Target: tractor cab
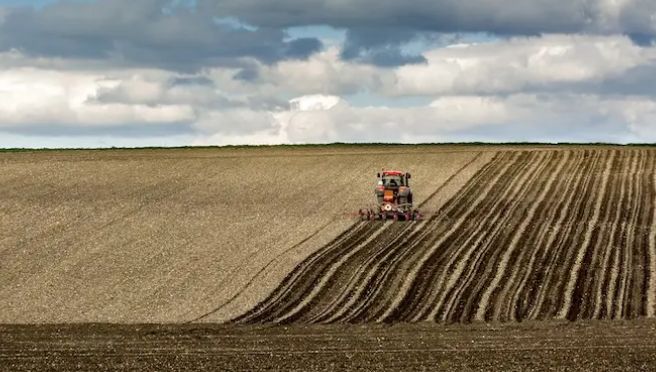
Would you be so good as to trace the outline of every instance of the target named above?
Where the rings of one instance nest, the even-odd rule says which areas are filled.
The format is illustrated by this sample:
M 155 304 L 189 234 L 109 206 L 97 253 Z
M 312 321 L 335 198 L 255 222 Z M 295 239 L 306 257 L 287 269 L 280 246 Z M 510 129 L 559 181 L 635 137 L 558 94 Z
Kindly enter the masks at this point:
M 389 170 L 377 174 L 378 180 L 378 185 L 375 192 L 377 196 L 377 201 L 379 205 L 389 204 L 392 205 L 408 205 L 412 201 L 411 191 L 409 185 L 410 174 L 401 171 Z
M 366 210 L 360 210 L 359 213 L 360 218 L 370 220 L 380 219 L 385 220 L 389 218 L 395 220 L 403 220 L 407 221 L 416 220 L 420 216 L 417 210 L 413 209 L 413 193 L 409 184 L 409 181 L 411 177 L 410 173 L 394 170 L 383 170 L 377 174 L 377 185 L 374 192 L 377 207 Z
M 393 189 L 395 190 L 401 187 L 408 187 L 409 185 L 410 174 L 397 171 L 383 171 L 382 173 L 378 173 L 377 176 L 379 179 L 379 186 L 382 186 L 386 189 Z

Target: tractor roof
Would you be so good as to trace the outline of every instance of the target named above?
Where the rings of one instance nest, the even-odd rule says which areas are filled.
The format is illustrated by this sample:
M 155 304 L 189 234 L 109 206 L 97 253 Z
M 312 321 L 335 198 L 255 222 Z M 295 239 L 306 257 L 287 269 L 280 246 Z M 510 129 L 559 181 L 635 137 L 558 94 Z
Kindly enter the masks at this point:
M 382 174 L 384 175 L 388 175 L 401 176 L 405 174 L 404 172 L 396 170 L 389 170 L 387 171 L 383 171 Z

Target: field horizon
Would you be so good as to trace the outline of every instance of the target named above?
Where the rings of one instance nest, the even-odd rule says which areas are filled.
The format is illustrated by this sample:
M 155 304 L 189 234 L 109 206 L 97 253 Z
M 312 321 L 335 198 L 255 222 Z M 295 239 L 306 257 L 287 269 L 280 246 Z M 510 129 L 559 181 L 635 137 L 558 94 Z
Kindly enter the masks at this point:
M 429 142 L 407 143 L 381 142 L 341 142 L 321 143 L 299 144 L 242 144 L 238 145 L 168 146 L 119 147 L 76 147 L 72 148 L 54 147 L 32 148 L 23 147 L 11 148 L 4 148 L 0 147 L 0 152 L 19 152 L 42 151 L 84 151 L 117 150 L 198 150 L 223 149 L 267 149 L 284 148 L 288 149 L 299 148 L 307 148 L 318 149 L 334 147 L 402 147 L 447 146 L 536 146 L 540 147 L 545 146 L 551 147 L 566 146 L 586 146 L 651 147 L 656 146 L 656 143 L 639 142 L 631 143 L 595 142 L 531 142 L 513 141 L 507 142 L 464 141 L 460 142 Z

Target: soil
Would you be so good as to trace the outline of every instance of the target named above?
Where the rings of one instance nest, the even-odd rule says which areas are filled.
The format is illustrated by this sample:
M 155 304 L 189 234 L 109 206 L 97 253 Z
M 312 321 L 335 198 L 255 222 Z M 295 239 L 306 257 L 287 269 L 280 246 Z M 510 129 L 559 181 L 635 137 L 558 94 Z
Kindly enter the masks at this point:
M 441 325 L 432 323 L 385 325 L 344 325 L 236 326 L 211 324 L 169 325 L 111 325 L 107 324 L 31 325 L 0 326 L 0 369 L 4 371 L 293 371 L 597 371 L 653 371 L 656 367 L 656 321 L 643 319 L 630 321 L 533 322 L 494 324 L 463 324 Z

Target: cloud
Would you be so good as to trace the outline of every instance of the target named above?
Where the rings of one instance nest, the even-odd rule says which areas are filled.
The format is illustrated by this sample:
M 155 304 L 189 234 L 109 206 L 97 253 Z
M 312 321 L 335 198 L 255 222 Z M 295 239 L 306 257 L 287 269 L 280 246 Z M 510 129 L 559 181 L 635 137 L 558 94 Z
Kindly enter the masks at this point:
M 230 87 L 236 89 L 242 89 L 246 87 L 267 91 L 271 94 L 279 94 L 287 92 L 293 96 L 318 93 L 341 95 L 347 95 L 374 89 L 386 76 L 390 78 L 393 76 L 389 70 L 380 70 L 375 67 L 342 60 L 340 56 L 339 48 L 333 47 L 314 55 L 306 61 L 285 61 L 272 66 L 258 65 L 258 79 L 250 83 Z
M 115 65 L 109 60 L 98 60 L 88 64 L 85 58 L 35 57 L 16 51 L 0 53 L 0 137 L 10 132 L 22 138 L 50 135 L 68 138 L 93 135 L 127 139 L 142 138 L 146 144 L 149 138 L 181 138 L 196 144 L 364 142 L 485 141 L 656 141 L 656 132 L 651 128 L 656 116 L 656 46 L 640 46 L 621 35 L 554 35 L 518 37 L 477 44 L 454 45 L 424 52 L 425 64 L 381 67 L 360 61 L 363 55 L 344 60 L 342 47 L 334 46 L 313 54 L 307 60 L 289 59 L 272 64 L 248 58 L 248 73 L 238 65 L 218 65 L 191 72 L 169 70 L 162 67 Z M 338 95 L 344 99 L 330 110 L 289 112 L 287 99 L 314 94 Z M 408 97 L 420 97 L 431 104 L 391 105 L 396 100 L 408 102 Z
M 318 93 L 340 95 L 369 94 L 392 98 L 417 97 L 433 97 L 441 95 L 504 95 L 519 92 L 553 92 L 592 94 L 608 94 L 651 95 L 656 92 L 656 77 L 656 47 L 639 47 L 626 36 L 547 35 L 540 37 L 520 37 L 476 44 L 457 44 L 424 52 L 426 63 L 419 65 L 409 65 L 392 68 L 382 68 L 341 59 L 339 47 L 332 47 L 312 56 L 306 61 L 284 61 L 272 66 L 256 65 L 258 79 L 230 84 L 231 90 L 256 89 L 269 95 L 301 95 Z
M 253 133 L 258 133 L 277 134 L 280 130 L 280 124 L 271 112 L 257 110 L 245 108 L 217 111 L 211 111 L 203 113 L 199 119 L 193 123 L 193 127 L 202 133 L 209 135 L 218 134 L 228 136 L 249 135 Z
M 287 139 L 292 143 L 320 143 L 340 141 L 353 142 L 422 142 L 433 137 L 454 141 L 478 141 L 483 134 L 488 140 L 503 141 L 599 141 L 621 142 L 630 139 L 640 141 L 656 141 L 656 132 L 651 129 L 656 116 L 656 98 L 631 97 L 615 98 L 592 95 L 530 94 L 515 94 L 498 97 L 464 96 L 446 96 L 435 100 L 427 107 L 400 108 L 378 107 L 353 107 L 344 103 L 327 110 L 314 110 L 289 113 L 280 117 Z
M 347 30 L 345 44 L 339 56 L 348 61 L 355 61 L 362 63 L 370 64 L 381 67 L 394 67 L 409 64 L 422 64 L 426 62 L 426 58 L 421 55 L 413 55 L 402 52 L 400 46 L 415 40 L 417 37 L 417 32 L 401 29 L 393 28 L 387 29 L 359 27 Z
M 329 0 L 280 0 L 273 6 L 266 0 L 198 0 L 198 6 L 202 11 L 217 14 L 229 14 L 255 26 L 281 28 L 305 25 L 325 25 L 352 30 L 363 28 L 371 30 L 395 29 L 399 31 L 424 31 L 450 33 L 475 32 L 486 32 L 507 35 L 534 35 L 544 33 L 572 33 L 581 32 L 604 33 L 624 33 L 637 32 L 653 35 L 656 30 L 656 25 L 652 16 L 656 11 L 656 3 L 650 0 L 620 0 L 616 1 L 600 0 L 573 1 L 563 0 L 517 0 L 510 4 L 503 0 L 478 1 L 474 0 L 410 0 L 401 2 L 392 0 L 365 0 L 336 2 Z
M 255 26 L 277 28 L 311 25 L 325 25 L 347 30 L 347 39 L 343 54 L 346 59 L 357 58 L 361 61 L 382 65 L 395 65 L 424 62 L 419 55 L 402 57 L 399 47 L 410 41 L 439 34 L 485 33 L 503 36 L 538 36 L 544 34 L 563 34 L 582 33 L 603 35 L 620 34 L 630 36 L 633 41 L 643 46 L 649 45 L 656 37 L 656 3 L 652 0 L 516 0 L 511 4 L 504 0 L 479 1 L 475 0 L 411 0 L 407 1 L 383 0 L 334 1 L 330 0 L 279 0 L 272 7 L 267 0 L 198 0 L 198 6 L 204 12 L 216 14 L 229 14 Z
M 196 116 L 193 106 L 177 102 L 164 105 L 152 106 L 142 102 L 118 102 L 98 103 L 89 101 L 99 91 L 122 85 L 119 80 L 109 79 L 101 74 L 75 73 L 29 68 L 17 68 L 0 71 L 0 130 L 16 133 L 57 133 L 61 134 L 99 132 L 120 132 L 127 136 L 133 136 L 137 133 L 131 127 L 137 126 L 141 131 L 150 133 L 171 131 L 174 126 L 174 132 L 181 132 L 180 125 L 195 120 Z
M 218 133 L 229 135 L 245 135 L 253 131 L 264 130 L 275 130 L 278 124 L 273 118 L 271 112 L 288 106 L 286 100 L 262 95 L 256 91 L 229 95 L 221 91 L 209 77 L 198 75 L 182 75 L 162 70 L 142 70 L 86 71 L 76 72 L 51 70 L 28 67 L 0 70 L 0 99 L 3 103 L 0 107 L 0 132 L 15 134 L 38 136 L 48 135 L 61 137 L 98 135 L 130 138 L 192 135 L 196 136 L 211 135 Z
M 285 32 L 280 29 L 263 28 L 253 29 L 217 22 L 211 14 L 196 11 L 193 7 L 175 5 L 175 0 L 100 0 L 84 2 L 55 2 L 38 9 L 29 7 L 3 9 L 3 19 L 0 25 L 0 51 L 17 50 L 30 57 L 53 57 L 110 61 L 131 67 L 138 66 L 155 67 L 178 71 L 192 72 L 208 66 L 243 66 L 245 57 L 269 64 L 286 59 L 304 59 L 321 48 L 321 42 L 314 38 L 303 38 L 288 40 Z
M 601 85 L 616 84 L 625 80 L 625 76 L 638 73 L 656 72 L 656 47 L 644 48 L 633 44 L 628 37 L 616 36 L 562 35 L 549 35 L 536 38 L 514 38 L 492 42 L 435 49 L 426 53 L 427 64 L 420 66 L 404 66 L 396 70 L 393 85 L 387 85 L 382 89 L 388 94 L 394 96 L 452 94 L 503 94 L 520 91 L 562 91 L 595 92 Z M 636 84 L 631 88 L 625 86 L 627 95 L 643 89 L 642 84 Z

